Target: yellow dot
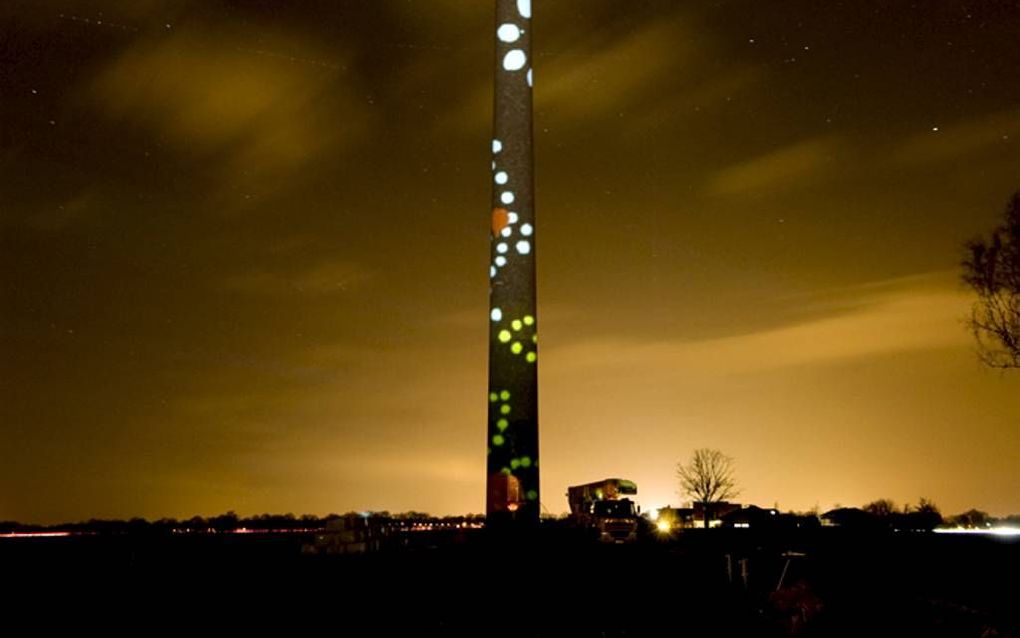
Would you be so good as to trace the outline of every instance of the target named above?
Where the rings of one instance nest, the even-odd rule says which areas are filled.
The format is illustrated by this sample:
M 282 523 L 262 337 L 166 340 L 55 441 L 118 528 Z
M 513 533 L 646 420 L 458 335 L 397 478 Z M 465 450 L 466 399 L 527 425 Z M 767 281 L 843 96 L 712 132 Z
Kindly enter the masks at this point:
M 503 390 L 500 394 L 500 400 L 501 398 L 504 402 L 505 401 L 509 400 L 510 396 L 511 396 L 509 391 L 507 390 Z
M 526 356 L 526 360 L 530 363 L 534 363 L 537 359 L 537 354 L 534 352 L 529 352 Z
M 510 331 L 504 329 L 499 332 L 498 337 L 499 341 L 503 343 L 509 342 L 512 337 Z
M 489 398 L 490 402 L 494 402 L 498 401 L 498 395 L 494 392 L 493 392 L 489 394 Z
M 510 413 L 511 409 L 509 405 L 505 404 L 501 406 L 500 410 L 501 414 L 502 414 L 506 415 Z
M 537 334 L 534 334 L 532 337 L 532 342 L 537 344 Z
M 497 420 L 497 427 L 501 432 L 508 428 L 508 420 L 504 418 L 502 418 Z
M 521 353 L 523 349 L 523 345 L 519 342 L 514 342 L 511 347 L 511 350 L 513 354 L 519 354 Z
M 511 322 L 511 327 L 512 327 L 514 331 L 518 331 L 522 329 L 522 324 L 521 320 L 516 319 Z
M 530 315 L 526 315 L 523 319 L 524 324 L 529 326 L 534 325 L 535 321 L 534 317 Z

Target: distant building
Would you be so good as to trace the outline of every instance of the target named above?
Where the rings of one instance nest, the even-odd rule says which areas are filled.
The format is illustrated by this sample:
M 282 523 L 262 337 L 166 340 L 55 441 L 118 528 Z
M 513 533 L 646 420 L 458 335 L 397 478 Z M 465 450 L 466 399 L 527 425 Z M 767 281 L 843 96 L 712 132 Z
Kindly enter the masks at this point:
M 777 509 L 771 508 L 762 508 L 752 505 L 746 507 L 732 510 L 721 516 L 721 526 L 728 528 L 753 528 L 757 529 L 776 526 L 779 522 L 780 515 Z
M 724 501 L 709 504 L 709 527 L 716 527 L 721 525 L 723 518 L 730 513 L 741 508 L 741 504 Z M 705 507 L 704 503 L 698 502 L 694 502 L 692 508 L 696 526 L 700 527 L 704 527 L 705 512 Z
M 828 527 L 840 527 L 858 529 L 868 529 L 876 527 L 876 518 L 871 514 L 861 509 L 855 508 L 837 508 L 824 513 L 820 516 L 822 525 Z
M 693 503 L 692 507 L 686 508 L 675 508 L 668 506 L 660 508 L 657 515 L 657 520 L 666 521 L 671 529 L 696 528 L 704 528 L 704 513 L 705 509 L 703 503 Z M 722 524 L 722 519 L 729 513 L 740 509 L 740 504 L 721 501 L 710 505 L 710 514 L 709 527 L 717 527 Z
M 656 517 L 656 522 L 662 522 L 665 530 L 673 530 L 694 527 L 693 508 L 674 508 L 666 505 L 665 507 L 659 508 Z
M 388 520 L 357 515 L 349 515 L 328 521 L 326 528 L 316 534 L 314 544 L 306 545 L 302 550 L 307 553 L 342 554 L 350 554 L 376 552 L 383 548 L 385 541 L 389 539 L 394 531 Z

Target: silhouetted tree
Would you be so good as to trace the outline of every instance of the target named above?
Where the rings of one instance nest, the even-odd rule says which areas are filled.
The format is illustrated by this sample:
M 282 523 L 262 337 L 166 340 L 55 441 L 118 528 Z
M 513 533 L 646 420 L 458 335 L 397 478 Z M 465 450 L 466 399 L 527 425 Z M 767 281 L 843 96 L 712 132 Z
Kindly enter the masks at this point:
M 950 524 L 960 527 L 969 528 L 981 528 L 988 527 L 991 522 L 991 518 L 988 513 L 976 509 L 972 509 L 955 516 L 949 520 Z
M 1020 192 L 1013 195 L 1007 206 L 1004 223 L 995 228 L 988 239 L 979 238 L 966 243 L 968 255 L 963 262 L 963 280 L 977 293 L 978 299 L 974 304 L 969 324 L 977 343 L 979 357 L 987 366 L 1001 368 L 1020 368 Z
M 208 525 L 217 531 L 222 532 L 237 529 L 239 521 L 238 517 L 235 512 L 232 510 L 218 516 L 213 517 L 208 520 Z
M 676 473 L 682 491 L 704 505 L 704 522 L 707 530 L 709 524 L 711 505 L 735 497 L 739 494 L 733 474 L 733 459 L 714 449 L 703 448 L 695 450 L 690 462 L 686 464 L 677 463 Z
M 937 506 L 931 500 L 921 497 L 916 507 L 905 506 L 903 518 L 900 527 L 912 530 L 919 530 L 930 531 L 942 523 L 943 519 Z
M 888 518 L 896 512 L 896 507 L 894 502 L 889 499 L 879 499 L 864 506 L 863 510 L 868 513 L 881 518 Z

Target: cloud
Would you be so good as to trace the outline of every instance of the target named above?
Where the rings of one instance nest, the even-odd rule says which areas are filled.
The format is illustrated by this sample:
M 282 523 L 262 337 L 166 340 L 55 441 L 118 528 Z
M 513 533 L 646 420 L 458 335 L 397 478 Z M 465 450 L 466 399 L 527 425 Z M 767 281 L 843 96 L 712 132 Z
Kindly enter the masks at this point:
M 799 142 L 759 156 L 729 166 L 719 171 L 710 178 L 707 188 L 710 194 L 728 196 L 779 190 L 789 188 L 808 178 L 815 178 L 831 166 L 836 152 L 835 141 L 830 137 L 822 137 Z
M 242 177 L 265 186 L 264 180 L 291 175 L 327 152 L 348 148 L 365 138 L 368 113 L 346 97 L 352 92 L 337 90 L 336 81 L 344 75 L 343 69 L 301 62 L 317 57 L 306 45 L 270 35 L 260 48 L 273 52 L 301 51 L 301 56 L 261 55 L 227 33 L 189 32 L 154 40 L 145 38 L 124 52 L 100 73 L 91 88 L 90 97 L 106 115 L 137 127 L 191 159 L 204 161 L 213 171 L 231 179 Z
M 564 27 L 564 33 L 581 33 L 550 51 L 536 43 L 534 66 L 534 107 L 538 117 L 555 124 L 580 125 L 623 111 L 633 116 L 655 113 L 681 99 L 696 103 L 717 101 L 748 84 L 753 74 L 744 69 L 719 69 L 709 61 L 715 49 L 689 18 L 675 16 L 646 23 L 622 33 L 596 28 Z M 492 123 L 492 84 L 486 80 L 467 93 L 459 108 L 441 121 L 439 131 L 484 129 Z
M 704 54 L 693 45 L 694 39 L 685 23 L 667 20 L 650 23 L 614 42 L 587 41 L 584 48 L 540 60 L 536 73 L 537 88 L 535 92 L 536 109 L 546 110 L 571 119 L 593 115 L 646 102 L 650 93 L 676 89 L 677 84 L 690 79 L 694 72 L 693 62 Z
M 265 270 L 227 276 L 219 284 L 227 290 L 253 295 L 277 296 L 298 294 L 319 295 L 341 294 L 351 291 L 370 278 L 370 272 L 359 264 L 343 261 L 324 261 L 309 267 L 289 273 L 274 272 Z
M 911 166 L 935 164 L 962 159 L 990 151 L 998 145 L 1020 138 L 1020 112 L 1012 110 L 985 115 L 977 118 L 940 126 L 938 131 L 930 130 L 906 138 L 890 153 L 889 158 L 893 164 Z
M 744 335 L 694 341 L 664 340 L 648 342 L 612 338 L 574 343 L 547 354 L 546 363 L 555 362 L 559 373 L 590 374 L 603 367 L 644 372 L 653 377 L 669 376 L 671 370 L 693 371 L 700 376 L 724 376 L 754 373 L 797 366 L 821 365 L 900 352 L 967 347 L 970 337 L 960 322 L 971 303 L 961 291 L 923 285 L 911 286 L 899 281 L 863 290 L 857 304 L 839 304 L 840 314 Z

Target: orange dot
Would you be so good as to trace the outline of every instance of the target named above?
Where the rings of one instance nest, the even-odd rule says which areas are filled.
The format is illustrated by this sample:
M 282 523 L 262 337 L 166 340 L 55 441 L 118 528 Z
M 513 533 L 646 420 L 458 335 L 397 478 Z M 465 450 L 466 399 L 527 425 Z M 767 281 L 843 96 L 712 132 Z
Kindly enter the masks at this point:
M 492 216 L 492 229 L 493 235 L 498 237 L 500 233 L 509 223 L 509 217 L 507 209 L 500 207 L 493 209 Z

